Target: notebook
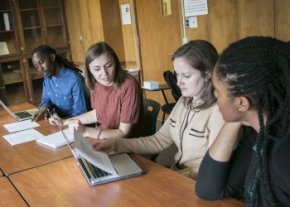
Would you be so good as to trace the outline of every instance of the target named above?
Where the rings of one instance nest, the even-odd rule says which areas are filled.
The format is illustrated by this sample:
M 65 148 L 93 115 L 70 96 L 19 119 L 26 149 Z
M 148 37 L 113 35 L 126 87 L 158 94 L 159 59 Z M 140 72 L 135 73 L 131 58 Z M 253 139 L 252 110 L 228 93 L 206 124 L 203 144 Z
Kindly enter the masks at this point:
M 66 141 L 63 136 L 61 132 L 57 132 L 52 134 L 51 134 L 42 138 L 36 140 L 36 142 L 47 146 L 55 149 L 58 148 L 62 147 L 66 145 Z M 63 131 L 66 135 L 70 144 L 71 143 L 75 140 L 74 139 L 72 129 L 66 128 L 68 129 L 64 129 Z
M 25 121 L 23 120 L 31 119 L 35 113 L 36 114 L 38 111 L 38 109 L 36 108 L 25 110 L 24 111 L 12 112 L 2 101 L 1 99 L 0 101 L 0 105 L 13 117 L 18 121 Z
M 75 149 L 71 148 L 79 166 L 86 179 L 90 185 L 96 185 L 110 182 L 122 179 L 124 179 L 140 175 L 144 173 L 143 169 L 138 166 L 136 162 L 126 153 L 111 154 L 109 155 L 103 152 L 97 151 L 93 149 L 92 145 L 88 142 L 82 136 L 79 132 L 75 131 L 74 134 Z M 69 141 L 67 144 L 70 146 Z

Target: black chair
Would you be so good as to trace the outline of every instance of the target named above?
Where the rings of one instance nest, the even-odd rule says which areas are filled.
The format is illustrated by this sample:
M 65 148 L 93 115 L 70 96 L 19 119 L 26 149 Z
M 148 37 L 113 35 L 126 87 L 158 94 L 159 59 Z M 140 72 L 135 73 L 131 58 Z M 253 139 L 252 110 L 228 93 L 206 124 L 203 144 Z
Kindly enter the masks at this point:
M 163 73 L 163 76 L 166 82 L 170 87 L 171 88 L 171 92 L 175 100 L 175 103 L 167 103 L 162 106 L 161 109 L 163 113 L 162 120 L 162 125 L 164 122 L 166 113 L 168 115 L 169 115 L 174 107 L 176 103 L 177 100 L 181 97 L 181 93 L 180 89 L 177 84 L 177 79 L 175 73 L 172 73 L 174 72 L 168 70 Z
M 143 131 L 142 136 L 146 136 L 153 135 L 156 131 L 156 123 L 158 114 L 160 110 L 161 105 L 157 102 L 153 100 L 148 99 L 144 99 L 143 101 L 144 111 L 144 115 L 143 120 L 144 127 Z

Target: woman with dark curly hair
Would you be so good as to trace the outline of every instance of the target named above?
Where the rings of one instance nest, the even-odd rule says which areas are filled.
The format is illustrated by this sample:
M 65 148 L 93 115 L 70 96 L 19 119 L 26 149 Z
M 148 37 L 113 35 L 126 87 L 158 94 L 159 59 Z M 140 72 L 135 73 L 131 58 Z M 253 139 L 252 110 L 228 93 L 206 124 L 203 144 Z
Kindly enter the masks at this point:
M 244 200 L 248 206 L 260 206 L 264 207 L 273 206 L 290 206 L 290 169 L 289 165 L 290 149 L 290 53 L 290 44 L 270 37 L 248 37 L 230 45 L 221 55 L 214 70 L 213 80 L 218 106 L 226 122 L 214 143 L 203 160 L 197 178 L 196 191 L 199 196 L 205 199 L 213 200 L 231 196 L 237 196 Z

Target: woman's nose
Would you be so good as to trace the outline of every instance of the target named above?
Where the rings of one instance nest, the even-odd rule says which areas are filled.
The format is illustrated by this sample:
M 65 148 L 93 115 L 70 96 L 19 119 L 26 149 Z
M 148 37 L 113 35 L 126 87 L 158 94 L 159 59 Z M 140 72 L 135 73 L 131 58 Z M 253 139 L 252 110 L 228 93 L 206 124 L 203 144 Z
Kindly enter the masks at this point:
M 104 68 L 100 71 L 102 71 L 102 75 L 107 75 L 108 73 L 106 69 Z
M 177 78 L 177 85 L 180 86 L 182 85 L 182 81 L 181 78 Z

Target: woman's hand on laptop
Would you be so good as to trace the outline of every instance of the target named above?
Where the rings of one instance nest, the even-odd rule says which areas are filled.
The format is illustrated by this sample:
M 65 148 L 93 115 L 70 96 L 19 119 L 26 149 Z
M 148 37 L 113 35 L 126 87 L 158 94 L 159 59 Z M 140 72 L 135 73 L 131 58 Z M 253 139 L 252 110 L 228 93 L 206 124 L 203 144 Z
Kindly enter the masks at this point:
M 109 154 L 110 153 L 112 153 L 116 151 L 116 145 L 115 138 L 112 138 L 108 139 L 99 139 L 92 143 L 93 148 L 98 151 L 102 151 Z

